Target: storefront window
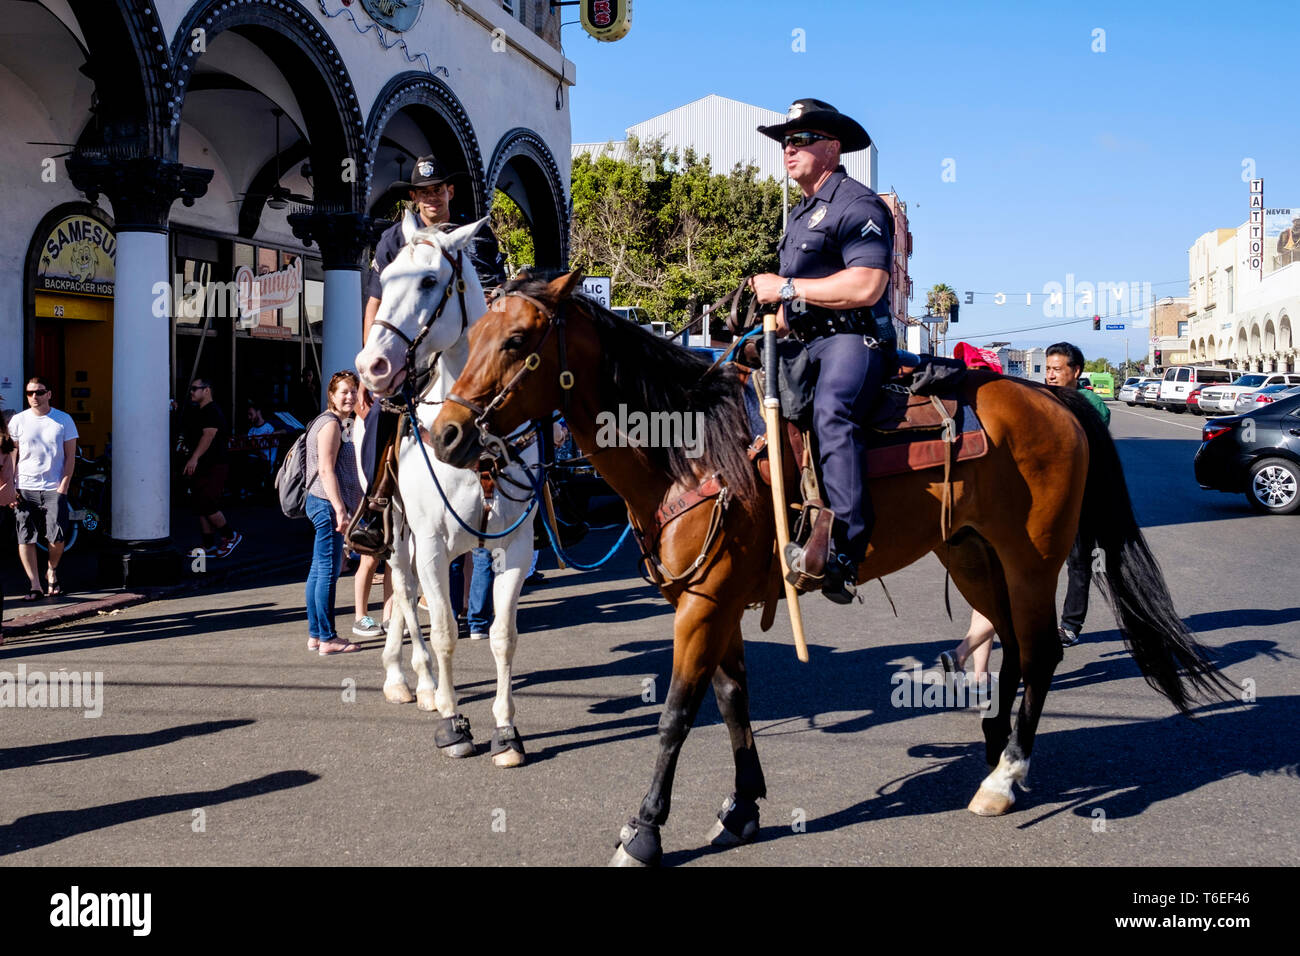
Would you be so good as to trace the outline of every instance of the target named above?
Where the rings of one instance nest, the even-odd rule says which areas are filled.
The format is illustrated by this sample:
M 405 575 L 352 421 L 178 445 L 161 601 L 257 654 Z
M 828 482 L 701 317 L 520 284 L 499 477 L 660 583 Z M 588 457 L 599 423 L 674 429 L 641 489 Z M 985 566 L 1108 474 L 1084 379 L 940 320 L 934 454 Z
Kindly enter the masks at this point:
M 300 334 L 300 307 L 301 295 L 294 297 L 293 302 L 285 306 L 279 311 L 280 319 L 280 325 L 287 328 L 295 335 Z M 300 261 L 300 257 L 290 253 L 281 253 L 280 269 L 285 269 Z
M 309 326 L 318 326 L 323 320 L 323 297 L 324 285 L 323 281 L 308 278 L 305 282 L 305 310 Z

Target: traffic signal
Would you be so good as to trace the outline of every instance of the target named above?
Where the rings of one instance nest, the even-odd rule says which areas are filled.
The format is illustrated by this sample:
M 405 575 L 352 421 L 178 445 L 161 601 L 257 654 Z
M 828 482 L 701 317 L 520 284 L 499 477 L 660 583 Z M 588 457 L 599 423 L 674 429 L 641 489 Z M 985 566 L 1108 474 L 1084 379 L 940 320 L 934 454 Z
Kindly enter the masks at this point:
M 1093 315 L 1093 331 L 1101 331 L 1101 321 L 1099 315 Z
M 955 323 L 958 321 L 959 309 L 958 303 L 954 301 L 951 305 L 949 315 L 949 323 Z
M 1158 369 L 1162 364 L 1162 350 L 1158 348 L 1154 350 L 1154 364 Z

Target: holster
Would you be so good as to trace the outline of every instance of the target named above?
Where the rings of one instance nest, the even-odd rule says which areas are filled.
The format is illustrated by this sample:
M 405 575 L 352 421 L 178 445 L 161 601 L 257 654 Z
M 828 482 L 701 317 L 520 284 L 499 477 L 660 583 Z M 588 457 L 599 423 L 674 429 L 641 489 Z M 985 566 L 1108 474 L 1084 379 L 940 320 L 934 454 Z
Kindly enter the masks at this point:
M 349 524 L 345 537 L 348 547 L 356 553 L 386 558 L 391 554 L 392 534 L 391 507 L 392 497 L 397 489 L 397 457 L 404 428 L 398 427 L 379 454 L 375 479 Z

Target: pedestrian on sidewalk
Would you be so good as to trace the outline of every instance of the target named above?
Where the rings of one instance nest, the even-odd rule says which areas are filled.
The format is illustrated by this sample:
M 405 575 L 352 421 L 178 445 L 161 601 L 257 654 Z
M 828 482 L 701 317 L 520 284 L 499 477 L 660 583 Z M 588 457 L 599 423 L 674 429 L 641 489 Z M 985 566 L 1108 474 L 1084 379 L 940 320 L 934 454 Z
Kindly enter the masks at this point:
M 230 527 L 219 506 L 229 469 L 229 455 L 230 427 L 214 399 L 210 382 L 204 378 L 196 378 L 190 386 L 189 397 L 193 405 L 183 427 L 185 445 L 190 456 L 183 468 L 183 474 L 191 479 L 191 507 L 199 523 L 203 545 L 208 557 L 226 558 L 241 543 L 243 535 Z
M 16 446 L 10 434 L 6 420 L 0 414 L 0 539 L 7 537 L 9 523 L 19 500 L 16 488 L 17 458 Z M 3 621 L 4 605 L 3 585 L 0 581 L 0 646 L 4 643 Z
M 358 651 L 358 645 L 340 638 L 334 626 L 336 587 L 343 554 L 343 534 L 361 500 L 362 494 L 355 453 L 351 445 L 351 420 L 354 410 L 359 382 L 355 373 L 345 370 L 334 374 L 329 382 L 327 410 L 312 421 L 306 437 L 306 473 L 309 479 L 305 510 L 316 531 L 312 561 L 306 583 L 306 606 L 309 634 L 308 649 L 317 649 L 322 656 Z
M 29 407 L 11 418 L 9 432 L 17 447 L 17 522 L 20 559 L 30 583 L 27 601 L 35 601 L 47 596 L 40 582 L 37 548 L 38 537 L 44 532 L 49 552 L 46 580 L 50 597 L 64 593 L 56 572 L 65 547 L 69 520 L 67 496 L 75 466 L 78 432 L 71 416 L 51 406 L 52 387 L 44 377 L 35 376 L 28 380 L 25 391 Z
M 391 613 L 392 583 L 385 561 L 376 554 L 360 554 L 354 574 L 354 606 L 355 620 L 351 632 L 358 637 L 375 637 L 385 633 Z M 375 452 L 374 432 L 380 413 L 379 403 L 363 388 L 359 388 L 354 408 L 352 447 L 355 451 L 358 476 L 363 494 L 367 489 L 366 475 L 373 472 L 373 459 Z M 383 605 L 381 613 L 382 626 L 369 615 L 369 601 L 375 575 L 383 569 Z
M 1076 537 L 1067 561 L 1067 592 L 1058 629 L 1058 637 L 1063 648 L 1078 644 L 1088 608 L 1093 556 L 1080 538 Z M 1051 346 L 1046 351 L 1045 377 L 1047 384 L 1065 388 L 1077 389 L 1090 403 L 1104 423 L 1109 426 L 1111 414 L 1104 401 L 1090 389 L 1079 389 L 1079 379 L 1084 367 L 1084 355 L 1078 347 L 1065 341 Z

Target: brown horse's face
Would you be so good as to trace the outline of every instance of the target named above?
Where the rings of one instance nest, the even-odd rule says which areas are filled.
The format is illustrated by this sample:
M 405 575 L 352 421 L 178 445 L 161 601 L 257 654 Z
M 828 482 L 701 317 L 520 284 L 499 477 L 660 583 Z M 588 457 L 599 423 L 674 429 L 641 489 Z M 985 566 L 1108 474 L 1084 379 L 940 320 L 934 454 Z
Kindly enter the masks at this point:
M 538 355 L 536 366 L 522 375 L 511 392 L 490 413 L 486 422 L 489 432 L 503 438 L 528 420 L 547 418 L 561 403 L 557 329 L 546 335 L 553 319 L 525 297 L 508 294 L 498 298 L 469 332 L 470 353 L 465 369 L 450 389 L 453 394 L 481 408 L 486 408 L 525 367 L 530 355 Z M 474 414 L 468 407 L 447 401 L 432 425 L 431 434 L 435 454 L 446 463 L 461 467 L 475 467 L 484 452 Z M 535 297 L 552 313 L 565 300 L 582 277 L 576 271 L 556 279 Z M 570 369 L 576 356 L 570 346 L 568 356 Z

